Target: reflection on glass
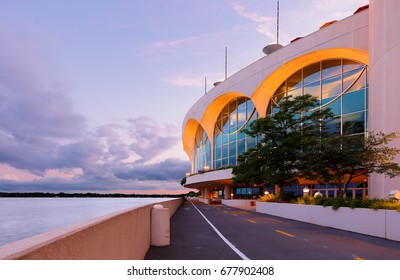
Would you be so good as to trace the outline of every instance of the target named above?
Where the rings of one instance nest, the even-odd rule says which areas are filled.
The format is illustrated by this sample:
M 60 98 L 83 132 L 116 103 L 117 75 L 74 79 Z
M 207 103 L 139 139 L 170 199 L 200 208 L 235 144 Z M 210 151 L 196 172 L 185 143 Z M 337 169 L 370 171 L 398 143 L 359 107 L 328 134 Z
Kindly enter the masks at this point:
M 245 152 L 245 139 L 239 139 L 237 145 L 238 155 L 243 154 L 241 153 Z
M 332 113 L 336 116 L 342 115 L 341 114 L 341 98 L 339 98 L 328 105 L 324 106 L 324 105 L 328 103 L 334 99 L 336 98 L 334 97 L 330 97 L 332 98 L 327 98 L 323 100 L 322 101 L 322 107 L 325 108 L 330 108 Z
M 317 98 L 318 99 L 322 98 L 321 97 L 320 95 L 321 91 L 320 81 L 316 81 L 318 82 L 311 83 L 304 86 L 304 94 L 308 94 L 313 96 Z
M 336 96 L 342 93 L 342 87 L 341 80 L 341 76 L 336 76 L 334 77 L 328 78 L 322 81 L 322 97 L 323 99 L 331 97 Z
M 206 166 L 210 166 L 211 162 L 211 147 L 210 142 L 203 128 L 199 125 L 196 132 L 195 141 L 195 151 L 194 169 L 197 170 L 201 170 Z
M 258 118 L 256 111 L 253 104 L 250 99 L 243 97 L 232 100 L 226 105 L 222 111 L 215 124 L 214 133 L 215 140 L 214 145 L 215 150 L 214 157 L 214 168 L 218 168 L 222 166 L 231 165 L 236 165 L 237 156 L 246 150 L 246 142 L 247 136 L 242 130 L 243 128 L 248 127 L 251 121 Z M 217 128 L 222 124 L 223 129 L 221 131 Z
M 325 122 L 325 124 L 326 132 L 330 134 L 340 134 L 341 132 L 341 127 L 340 117 L 335 117 Z
M 364 112 L 348 115 L 343 116 L 343 134 L 348 135 L 350 134 L 363 133 L 365 129 L 365 116 Z
M 298 71 L 290 77 L 287 81 L 287 90 L 289 91 L 293 89 L 301 87 L 302 83 L 302 76 L 301 71 Z
M 360 76 L 362 69 L 363 71 L 362 67 L 357 69 L 343 74 L 343 89 L 349 91 L 351 91 L 363 88 L 364 86 L 365 88 L 365 72 L 358 80 L 356 79 Z M 354 83 L 354 84 L 350 89 L 349 87 Z
M 287 95 L 290 96 L 294 97 L 299 96 L 303 95 L 302 94 L 302 89 L 300 88 L 295 89 L 290 91 L 288 91 Z
M 217 147 L 219 148 L 216 148 L 214 153 L 214 157 L 219 158 L 221 158 L 221 147 Z
M 228 145 L 223 145 L 222 148 L 222 156 L 223 158 L 228 156 Z
M 323 79 L 338 75 L 342 74 L 341 73 L 341 60 L 327 60 L 322 62 L 322 77 Z
M 365 66 L 357 62 L 349 60 L 344 59 L 343 62 L 343 73 L 359 68 L 363 68 Z
M 276 104 L 280 104 L 278 103 L 285 97 L 285 93 L 282 93 L 274 95 L 273 100 Z
M 236 164 L 236 156 L 232 156 L 230 157 L 229 158 L 229 165 L 231 166 L 235 166 Z
M 304 84 L 306 84 L 318 81 L 320 80 L 320 62 L 313 64 L 304 68 L 303 70 Z
M 239 130 L 244 124 L 245 124 L 247 119 L 246 114 L 246 109 L 245 107 L 244 111 L 238 111 L 238 115 L 237 119 L 238 117 L 237 126 Z
M 256 146 L 256 139 L 253 137 L 250 137 L 246 138 L 247 145 L 247 149 L 250 149 Z
M 345 114 L 364 110 L 365 104 L 365 91 L 363 89 L 356 91 L 347 93 L 343 95 L 343 114 Z

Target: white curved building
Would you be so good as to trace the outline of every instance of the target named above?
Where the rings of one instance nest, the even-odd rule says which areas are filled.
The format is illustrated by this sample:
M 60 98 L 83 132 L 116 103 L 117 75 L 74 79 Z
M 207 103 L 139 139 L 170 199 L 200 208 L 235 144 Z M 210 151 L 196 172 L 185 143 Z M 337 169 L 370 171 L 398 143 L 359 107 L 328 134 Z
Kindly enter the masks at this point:
M 185 187 L 201 189 L 203 199 L 218 198 L 255 198 L 266 190 L 273 191 L 267 187 L 255 186 L 248 188 L 232 187 L 232 167 L 237 164 L 238 155 L 257 144 L 257 139 L 246 136 L 241 130 L 258 117 L 263 117 L 274 111 L 276 103 L 285 95 L 296 95 L 308 93 L 319 98 L 321 107 L 329 106 L 336 116 L 329 122 L 329 128 L 333 133 L 352 134 L 362 134 L 371 131 L 388 133 L 400 130 L 400 109 L 400 94 L 397 81 L 400 80 L 400 34 L 397 30 L 400 26 L 400 1 L 392 0 L 371 0 L 369 5 L 360 8 L 351 16 L 342 20 L 324 25 L 321 29 L 305 37 L 294 40 L 288 45 L 275 51 L 246 67 L 216 86 L 194 104 L 187 114 L 183 123 L 183 147 L 191 161 L 192 167 L 191 174 L 187 176 Z M 388 179 L 381 175 L 372 174 L 369 178 L 363 178 L 353 182 L 346 196 L 355 197 L 386 197 L 390 191 L 400 188 L 400 178 Z M 327 196 L 336 196 L 336 190 L 334 186 L 316 184 L 312 182 L 301 182 L 296 186 L 290 186 L 289 191 L 299 195 L 306 186 L 313 192 L 318 191 Z M 394 145 L 400 145 L 398 140 Z

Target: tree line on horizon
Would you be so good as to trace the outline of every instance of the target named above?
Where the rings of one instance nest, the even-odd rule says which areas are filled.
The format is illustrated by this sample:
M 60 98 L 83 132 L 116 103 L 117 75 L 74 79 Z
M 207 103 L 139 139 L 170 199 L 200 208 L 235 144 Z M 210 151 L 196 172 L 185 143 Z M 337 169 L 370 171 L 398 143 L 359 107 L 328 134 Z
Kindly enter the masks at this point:
M 43 192 L 0 192 L 0 197 L 54 197 L 54 198 L 58 197 L 62 198 L 75 197 L 105 197 L 130 198 L 134 197 L 135 198 L 152 198 L 157 197 L 155 198 L 172 197 L 170 198 L 179 197 L 184 197 L 190 194 L 132 194 L 110 193 L 103 194 L 101 193 L 90 193 L 92 192 L 84 193 L 69 193 L 61 192 L 57 193 Z

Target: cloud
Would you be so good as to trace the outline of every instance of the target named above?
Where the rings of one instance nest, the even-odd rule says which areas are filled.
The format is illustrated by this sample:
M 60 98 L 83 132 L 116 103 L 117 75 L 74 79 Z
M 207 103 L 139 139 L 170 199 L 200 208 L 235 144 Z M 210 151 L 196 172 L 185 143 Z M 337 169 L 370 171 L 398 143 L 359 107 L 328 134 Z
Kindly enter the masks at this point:
M 175 86 L 184 87 L 199 87 L 204 86 L 205 82 L 205 78 L 207 78 L 207 84 L 211 82 L 215 82 L 220 79 L 224 76 L 224 72 L 205 73 L 197 74 L 185 72 L 181 73 L 178 73 L 174 74 L 168 73 L 163 79 L 163 81 L 167 83 Z
M 257 24 L 257 31 L 261 34 L 262 34 L 271 39 L 275 39 L 275 29 L 276 29 L 275 25 L 276 19 L 275 17 L 265 16 L 259 14 L 255 12 L 251 12 L 247 11 L 245 6 L 236 1 L 235 0 L 232 4 L 233 9 L 242 17 L 248 19 Z
M 130 150 L 141 157 L 141 161 L 145 162 L 150 160 L 155 157 L 159 156 L 163 152 L 172 148 L 179 140 L 180 142 L 180 137 L 176 135 L 171 134 L 171 131 L 180 131 L 175 125 L 169 124 L 165 124 L 162 128 L 157 124 L 154 119 L 145 116 L 128 120 L 130 127 L 130 136 L 134 142 L 130 146 Z
M 152 164 L 144 165 L 140 164 L 138 165 L 134 165 L 130 167 L 126 166 L 125 167 L 115 171 L 115 176 L 120 179 L 141 180 L 170 181 L 175 181 L 179 182 L 182 177 L 190 170 L 190 163 L 180 159 L 170 158 L 163 161 Z
M 2 43 L 0 53 L 0 130 L 13 135 L 16 139 L 27 142 L 39 140 L 45 138 L 58 138 L 56 139 L 79 137 L 86 128 L 86 124 L 85 119 L 82 115 L 75 112 L 71 101 L 62 90 L 62 86 L 63 82 L 54 77 L 53 71 L 46 60 L 37 49 L 37 46 L 25 38 L 0 27 L 0 36 Z
M 61 86 L 64 82 L 55 73 L 47 59 L 39 50 L 36 44 L 27 38 L 0 27 L 0 36 L 2 43 L 0 52 L 0 191 L 101 191 L 164 188 L 179 188 L 179 181 L 189 169 L 187 161 L 169 158 L 159 161 L 160 156 L 165 154 L 179 143 L 180 138 L 175 131 L 180 131 L 177 126 L 169 123 L 160 124 L 152 118 L 145 116 L 108 124 L 89 129 L 84 116 L 75 110 L 66 90 Z M 172 47 L 185 42 L 170 43 Z

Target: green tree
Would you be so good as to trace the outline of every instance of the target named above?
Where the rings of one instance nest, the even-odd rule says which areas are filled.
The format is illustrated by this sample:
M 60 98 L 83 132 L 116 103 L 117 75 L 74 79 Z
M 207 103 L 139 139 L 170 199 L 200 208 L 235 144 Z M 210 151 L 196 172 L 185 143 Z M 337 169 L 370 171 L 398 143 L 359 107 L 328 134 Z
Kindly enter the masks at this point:
M 393 162 L 395 157 L 400 151 L 399 149 L 388 145 L 390 141 L 397 137 L 396 133 L 387 134 L 381 133 L 370 133 L 366 136 L 362 135 L 325 135 L 315 149 L 307 149 L 302 155 L 301 168 L 303 177 L 319 181 L 320 183 L 337 185 L 338 191 L 338 196 L 341 197 L 345 195 L 351 181 L 356 178 L 362 176 L 367 176 L 374 172 L 386 175 L 391 178 L 400 175 L 400 168 L 398 164 Z
M 276 113 L 254 121 L 245 132 L 252 137 L 259 137 L 261 134 L 261 140 L 255 148 L 251 149 L 244 153 L 239 158 L 239 164 L 233 168 L 234 180 L 236 184 L 258 184 L 262 183 L 278 187 L 278 193 L 281 199 L 284 191 L 284 187 L 290 185 L 297 183 L 301 173 L 299 169 L 302 150 L 315 145 L 320 137 L 321 127 L 326 119 L 333 117 L 329 109 L 320 110 L 318 100 L 310 95 L 304 95 L 295 97 L 289 96 L 281 99 L 279 103 L 279 109 Z

